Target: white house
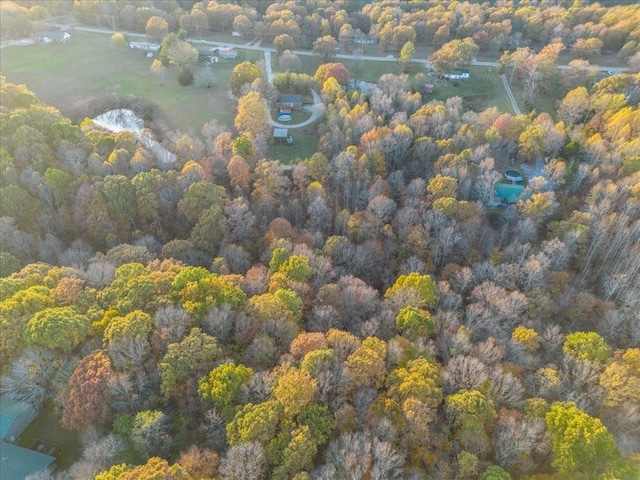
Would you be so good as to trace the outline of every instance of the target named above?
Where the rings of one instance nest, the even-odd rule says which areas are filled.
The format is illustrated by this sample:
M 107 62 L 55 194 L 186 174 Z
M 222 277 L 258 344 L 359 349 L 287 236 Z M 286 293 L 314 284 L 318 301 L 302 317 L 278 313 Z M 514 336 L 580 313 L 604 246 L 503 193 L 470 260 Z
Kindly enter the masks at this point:
M 461 69 L 463 70 L 457 70 L 453 72 L 449 72 L 444 75 L 444 78 L 448 80 L 454 80 L 469 79 L 470 75 L 470 74 L 469 70 L 465 69 Z

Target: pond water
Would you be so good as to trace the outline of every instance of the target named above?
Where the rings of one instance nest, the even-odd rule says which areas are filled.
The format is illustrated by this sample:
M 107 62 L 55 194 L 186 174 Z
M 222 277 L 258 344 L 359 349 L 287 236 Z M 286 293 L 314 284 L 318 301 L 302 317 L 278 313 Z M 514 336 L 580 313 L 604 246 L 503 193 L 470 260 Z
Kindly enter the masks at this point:
M 97 116 L 92 121 L 96 124 L 112 132 L 130 131 L 134 133 L 138 141 L 139 141 L 152 152 L 157 161 L 164 164 L 172 163 L 176 161 L 176 155 L 163 147 L 154 139 L 150 130 L 144 128 L 144 120 L 137 116 L 134 111 L 127 109 L 114 109 Z

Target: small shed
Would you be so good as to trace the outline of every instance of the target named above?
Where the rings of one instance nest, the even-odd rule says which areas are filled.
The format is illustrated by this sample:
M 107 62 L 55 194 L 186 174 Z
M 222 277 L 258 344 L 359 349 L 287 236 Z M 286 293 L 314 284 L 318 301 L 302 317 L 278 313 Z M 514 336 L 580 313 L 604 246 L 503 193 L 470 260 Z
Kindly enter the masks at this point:
M 37 413 L 29 404 L 4 398 L 0 398 L 0 438 L 10 442 L 14 442 L 35 417 Z
M 273 135 L 274 140 L 281 143 L 292 144 L 294 140 L 293 141 L 293 137 L 288 134 L 288 129 L 284 128 L 274 128 Z
M 302 96 L 297 94 L 284 94 L 278 96 L 276 103 L 276 109 L 283 110 L 287 109 L 289 110 L 298 109 L 302 109 Z

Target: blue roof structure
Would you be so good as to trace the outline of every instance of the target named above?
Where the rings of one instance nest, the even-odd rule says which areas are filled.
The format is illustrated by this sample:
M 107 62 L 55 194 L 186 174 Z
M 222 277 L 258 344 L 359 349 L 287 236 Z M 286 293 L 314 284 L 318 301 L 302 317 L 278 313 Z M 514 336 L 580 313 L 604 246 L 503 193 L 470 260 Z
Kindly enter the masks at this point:
M 498 183 L 495 187 L 494 193 L 495 197 L 508 203 L 515 203 L 520 197 L 526 188 L 522 185 L 518 185 Z
M 12 426 L 18 417 L 30 408 L 28 404 L 4 398 L 0 398 L 0 440 L 6 437 Z
M 23 448 L 15 445 L 0 441 L 0 478 L 3 480 L 23 480 L 28 476 L 39 472 L 50 466 L 56 458 L 39 452 Z

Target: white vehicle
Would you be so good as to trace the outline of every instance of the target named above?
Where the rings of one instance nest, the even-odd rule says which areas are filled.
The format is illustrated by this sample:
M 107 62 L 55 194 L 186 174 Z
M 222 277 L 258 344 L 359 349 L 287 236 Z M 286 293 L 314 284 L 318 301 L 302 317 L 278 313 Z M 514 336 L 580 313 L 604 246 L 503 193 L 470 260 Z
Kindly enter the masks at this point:
M 232 36 L 237 37 L 241 37 L 242 35 L 241 33 L 236 31 L 232 31 Z

